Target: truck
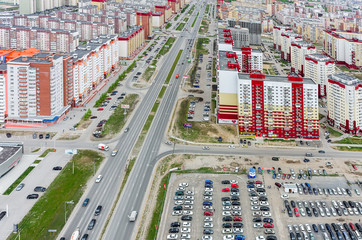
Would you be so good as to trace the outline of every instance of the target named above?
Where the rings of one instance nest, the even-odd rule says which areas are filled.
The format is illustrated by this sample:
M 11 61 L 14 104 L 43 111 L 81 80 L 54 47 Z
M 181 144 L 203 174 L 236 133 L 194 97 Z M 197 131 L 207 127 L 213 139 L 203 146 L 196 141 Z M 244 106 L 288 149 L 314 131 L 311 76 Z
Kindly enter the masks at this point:
M 128 217 L 130 222 L 134 222 L 136 220 L 137 216 L 137 211 L 132 211 L 130 215 Z
M 78 240 L 80 237 L 80 231 L 79 226 L 73 233 L 70 239 L 73 240 Z
M 109 146 L 105 145 L 107 144 L 100 143 L 99 145 L 98 143 L 98 149 L 101 150 L 108 151 L 109 150 Z

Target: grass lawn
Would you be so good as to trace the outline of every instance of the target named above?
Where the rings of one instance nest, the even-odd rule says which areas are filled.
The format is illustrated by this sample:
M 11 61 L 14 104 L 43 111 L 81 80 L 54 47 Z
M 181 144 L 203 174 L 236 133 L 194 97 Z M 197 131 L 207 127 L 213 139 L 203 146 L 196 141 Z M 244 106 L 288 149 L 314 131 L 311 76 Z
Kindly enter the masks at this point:
M 126 95 L 125 99 L 123 100 L 122 105 L 129 105 L 130 107 L 131 108 L 127 109 L 127 113 L 128 114 L 124 115 L 125 110 L 119 105 L 114 111 L 107 121 L 104 127 L 104 131 L 102 133 L 103 136 L 109 134 L 115 134 L 119 132 L 123 127 L 127 119 L 127 118 L 134 109 L 138 101 L 138 94 L 128 94 L 130 95 Z
M 164 27 L 167 29 L 171 27 L 173 25 L 170 23 L 166 23 L 168 24 Z
M 92 114 L 91 110 L 89 108 L 87 112 L 86 112 L 82 118 L 74 127 L 77 127 L 87 121 L 88 121 Z
M 333 142 L 335 143 L 346 144 L 362 144 L 362 138 L 356 138 L 348 137 L 341 140 Z
M 46 150 L 38 157 L 42 158 L 46 156 L 49 152 L 56 152 L 56 149 L 50 148 Z
M 327 127 L 326 129 L 329 131 L 331 136 L 334 137 L 339 137 L 343 135 L 343 134 L 336 130 L 328 126 Z
M 167 77 L 165 83 L 168 84 L 174 72 L 176 66 L 183 51 L 184 50 L 179 50 L 178 54 L 173 64 Z
M 181 22 L 176 29 L 178 31 L 182 31 L 185 25 L 185 23 Z
M 152 76 L 155 71 L 156 67 L 155 65 L 150 65 L 143 74 L 143 78 L 148 82 Z
M 22 182 L 25 178 L 35 167 L 29 166 L 31 167 L 28 167 L 18 179 L 2 194 L 4 195 L 10 195 L 11 192 Z
M 171 37 L 166 41 L 166 42 L 164 46 L 161 49 L 157 55 L 156 58 L 160 58 L 159 57 L 166 54 L 172 46 L 175 41 L 175 38 Z
M 332 147 L 334 148 L 341 151 L 362 151 L 362 147 L 355 147 L 339 146 L 334 146 L 336 147 Z
M 21 239 L 56 239 L 56 236 L 49 236 L 48 229 L 56 229 L 58 233 L 61 231 L 64 225 L 64 202 L 73 200 L 75 205 L 67 205 L 67 216 L 69 216 L 81 197 L 85 189 L 86 183 L 93 174 L 93 162 L 96 158 L 96 168 L 98 168 L 104 157 L 97 152 L 89 150 L 78 150 L 78 154 L 73 156 L 73 159 L 75 163 L 75 173 L 72 175 L 72 161 L 69 161 L 63 169 L 47 189 L 43 196 L 38 200 L 29 212 L 19 224 L 19 228 L 22 229 L 21 234 Z M 16 234 L 11 234 L 8 239 L 16 239 Z
M 199 12 L 198 12 L 193 22 L 191 27 L 195 27 L 194 26 L 199 14 Z

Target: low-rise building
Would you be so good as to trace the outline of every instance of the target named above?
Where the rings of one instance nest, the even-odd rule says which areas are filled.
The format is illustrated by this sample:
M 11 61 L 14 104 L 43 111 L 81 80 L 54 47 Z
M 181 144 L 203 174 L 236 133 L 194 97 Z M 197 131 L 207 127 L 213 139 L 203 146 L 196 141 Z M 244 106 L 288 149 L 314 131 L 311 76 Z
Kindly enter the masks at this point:
M 341 130 L 346 133 L 357 135 L 361 134 L 362 128 L 362 81 L 353 76 L 347 75 L 343 73 L 333 74 L 328 77 L 328 86 L 327 97 L 328 113 L 327 120 L 330 125 Z

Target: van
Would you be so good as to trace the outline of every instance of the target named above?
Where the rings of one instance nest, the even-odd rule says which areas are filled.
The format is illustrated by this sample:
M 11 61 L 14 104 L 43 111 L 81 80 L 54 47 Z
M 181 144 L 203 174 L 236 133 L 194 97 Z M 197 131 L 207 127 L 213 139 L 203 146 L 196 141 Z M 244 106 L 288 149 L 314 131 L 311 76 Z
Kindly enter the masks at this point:
M 137 211 L 132 211 L 130 215 L 127 217 L 129 217 L 129 221 L 132 222 L 134 222 L 136 220 L 137 216 Z
M 101 181 L 103 177 L 104 176 L 100 175 L 96 178 L 95 182 L 97 183 L 101 182 Z

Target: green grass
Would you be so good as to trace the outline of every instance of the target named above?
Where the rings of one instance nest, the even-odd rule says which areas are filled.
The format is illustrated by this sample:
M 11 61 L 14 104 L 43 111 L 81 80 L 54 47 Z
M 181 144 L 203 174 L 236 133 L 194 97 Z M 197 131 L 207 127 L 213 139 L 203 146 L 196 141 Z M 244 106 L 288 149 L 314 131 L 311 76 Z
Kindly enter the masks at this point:
M 341 140 L 333 142 L 335 143 L 344 144 L 362 144 L 362 138 L 356 138 L 348 137 Z
M 182 20 L 185 22 L 186 22 L 190 19 L 187 17 L 186 17 Z
M 206 8 L 205 9 L 205 14 L 209 12 L 210 4 L 207 4 Z
M 178 31 L 182 31 L 185 25 L 185 23 L 181 22 L 176 29 Z
M 178 14 L 174 19 L 176 22 L 178 20 L 179 16 Z
M 122 129 L 125 124 L 127 117 L 134 109 L 138 101 L 138 94 L 130 94 L 125 97 L 125 98 L 122 103 L 122 105 L 129 105 L 130 107 L 131 108 L 127 109 L 127 113 L 128 114 L 124 115 L 124 110 L 120 105 L 114 110 L 112 115 L 109 118 L 104 126 L 104 129 L 102 133 L 102 136 L 110 134 L 114 134 L 118 133 Z
M 40 151 L 41 148 L 38 148 L 34 150 L 31 152 L 34 153 Z
M 128 164 L 124 178 L 123 178 L 120 190 L 120 192 L 121 194 L 123 190 L 125 185 L 127 182 L 128 178 L 135 163 L 136 159 L 137 158 L 132 158 L 129 162 Z
M 159 57 L 166 54 L 172 46 L 175 41 L 175 38 L 171 37 L 166 41 L 165 45 L 164 45 L 156 56 L 156 58 L 160 58 Z
M 36 160 L 32 163 L 37 164 L 41 162 L 42 161 L 38 159 L 39 160 Z
M 10 195 L 11 192 L 22 182 L 25 178 L 35 167 L 31 166 L 27 168 L 22 174 L 3 194 L 4 195 Z
M 101 106 L 104 101 L 105 101 L 107 97 L 107 93 L 103 93 L 100 97 L 96 102 L 94 106 L 94 108 L 97 108 Z
M 190 10 L 189 10 L 188 14 L 191 15 L 193 13 L 195 6 L 194 4 Z
M 74 155 L 73 158 L 75 165 L 75 173 L 72 175 L 72 161 L 69 161 L 63 169 L 47 189 L 43 196 L 38 200 L 29 212 L 20 223 L 18 227 L 22 229 L 21 234 L 21 239 L 56 239 L 56 236 L 49 236 L 48 229 L 56 229 L 58 233 L 61 231 L 64 225 L 64 203 L 67 201 L 74 201 L 74 205 L 67 205 L 67 216 L 69 216 L 83 194 L 87 181 L 93 174 L 93 165 L 94 159 L 97 159 L 96 164 L 96 168 L 99 167 L 104 157 L 97 152 L 89 150 L 78 150 L 78 154 Z M 16 234 L 11 234 L 8 239 L 16 239 Z
M 191 27 L 194 27 L 196 21 L 198 17 L 199 13 L 198 12 L 193 22 Z
M 295 140 L 291 139 L 282 139 L 277 138 L 273 139 L 264 139 L 264 141 L 269 142 L 267 141 L 272 142 L 295 142 Z
M 91 118 L 92 113 L 90 109 L 88 109 L 88 110 L 84 115 L 80 121 L 74 126 L 75 128 L 82 124 L 84 122 L 88 120 L 89 120 L 90 116 Z
M 152 76 L 155 71 L 156 67 L 155 65 L 150 65 L 146 70 L 143 75 L 143 78 L 147 81 L 149 81 L 150 80 Z
M 171 27 L 173 25 L 170 23 L 166 23 L 168 24 L 164 27 L 167 29 Z
M 355 147 L 339 146 L 334 147 L 338 150 L 343 151 L 362 151 L 362 147 Z
M 159 92 L 158 98 L 162 98 L 166 90 L 166 86 L 163 86 L 161 89 L 160 94 Z
M 184 50 L 179 50 L 178 54 L 173 64 L 167 77 L 165 83 L 168 84 L 172 76 L 176 66 L 181 55 L 183 51 Z
M 343 135 L 343 134 L 336 130 L 328 126 L 325 128 L 331 133 L 329 134 L 333 137 L 339 137 Z
M 187 4 L 181 11 L 181 13 L 184 13 L 185 11 L 189 6 L 189 4 Z
M 56 149 L 52 148 L 49 148 L 47 149 L 38 157 L 43 158 L 46 156 L 48 156 L 46 155 L 50 152 L 56 152 Z

